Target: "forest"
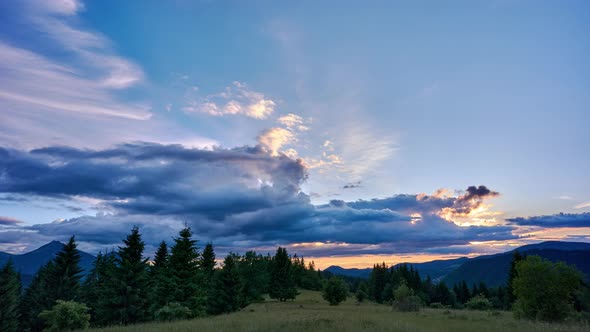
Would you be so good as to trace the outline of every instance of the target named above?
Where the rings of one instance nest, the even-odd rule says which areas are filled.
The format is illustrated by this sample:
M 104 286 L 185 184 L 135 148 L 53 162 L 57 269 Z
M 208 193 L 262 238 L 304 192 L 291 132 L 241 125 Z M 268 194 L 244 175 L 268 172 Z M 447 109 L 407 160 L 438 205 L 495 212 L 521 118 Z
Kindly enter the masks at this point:
M 290 256 L 286 249 L 279 247 L 273 256 L 249 251 L 243 254 L 230 253 L 220 263 L 216 260 L 213 243 L 207 243 L 201 251 L 189 227 L 181 230 L 170 247 L 163 240 L 152 259 L 147 258 L 140 230 L 135 226 L 117 251 L 99 253 L 88 275 L 83 276 L 75 237 L 71 238 L 56 257 L 38 271 L 29 287 L 22 289 L 19 275 L 10 261 L 0 270 L 0 331 L 57 331 L 132 324 L 154 321 L 169 321 L 211 316 L 238 311 L 252 303 L 263 302 L 268 298 L 283 302 L 295 299 L 302 290 L 321 291 L 324 300 L 334 307 L 352 295 L 358 303 L 369 301 L 389 305 L 395 311 L 418 311 L 423 307 L 495 311 L 512 310 L 515 317 L 525 319 L 557 322 L 567 320 L 588 322 L 590 306 L 590 290 L 583 277 L 575 268 L 562 263 L 552 263 L 537 256 L 524 257 L 518 251 L 514 252 L 508 284 L 493 288 L 483 283 L 469 285 L 464 281 L 449 287 L 444 282 L 434 283 L 428 275 L 424 277 L 414 268 L 405 264 L 390 268 L 383 263 L 374 265 L 369 279 L 336 276 L 316 269 L 313 262 L 306 263 L 303 257 Z

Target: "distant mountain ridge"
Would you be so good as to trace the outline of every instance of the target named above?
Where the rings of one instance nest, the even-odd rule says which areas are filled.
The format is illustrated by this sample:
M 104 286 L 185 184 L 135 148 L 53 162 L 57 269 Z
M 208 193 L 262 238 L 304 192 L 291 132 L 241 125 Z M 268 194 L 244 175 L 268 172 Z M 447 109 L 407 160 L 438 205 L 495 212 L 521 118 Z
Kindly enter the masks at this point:
M 343 268 L 339 266 L 331 265 L 323 271 L 327 271 L 335 275 L 338 275 L 351 277 L 367 279 L 369 276 L 372 270 L 372 268 L 365 268 L 361 269 L 357 268 L 348 268 L 350 269 Z
M 43 266 L 55 257 L 58 252 L 66 245 L 58 241 L 52 241 L 41 247 L 30 252 L 22 254 L 11 254 L 3 252 L 0 252 L 0 266 L 4 266 L 11 259 L 16 269 L 21 275 L 21 280 L 25 288 L 30 284 L 35 273 Z M 95 258 L 95 256 L 85 252 L 78 250 L 81 257 L 80 266 L 83 270 L 83 274 L 86 274 L 90 269 Z
M 484 281 L 489 287 L 495 287 L 506 284 L 509 269 L 513 253 L 516 250 L 527 255 L 537 255 L 554 262 L 561 261 L 574 266 L 584 274 L 585 279 L 590 280 L 590 243 L 576 242 L 547 241 L 541 243 L 526 245 L 507 252 L 490 255 L 484 255 L 472 258 L 463 257 L 449 260 L 438 260 L 421 263 L 402 263 L 394 265 L 407 264 L 416 268 L 424 279 L 428 274 L 434 282 L 444 281 L 449 287 L 464 280 L 470 285 Z M 360 269 L 347 269 L 337 266 L 330 266 L 325 270 L 337 275 L 365 278 L 369 278 L 372 268 Z
M 504 253 L 486 256 L 482 256 L 471 259 L 455 270 L 444 277 L 443 281 L 448 285 L 453 285 L 464 280 L 469 285 L 476 283 L 482 282 L 491 287 L 495 287 L 507 284 L 509 270 L 513 255 L 513 251 Z M 580 250 L 576 249 L 570 250 L 565 248 L 557 249 L 550 249 L 530 247 L 518 248 L 519 252 L 528 256 L 533 255 L 537 255 L 554 262 L 563 262 L 570 265 L 574 265 L 584 275 L 584 279 L 589 280 L 590 274 L 590 243 L 588 248 Z
M 451 286 L 464 280 L 470 285 L 482 281 L 491 287 L 497 287 L 506 283 L 509 268 L 513 253 L 516 250 L 527 255 L 538 255 L 552 261 L 562 261 L 568 264 L 574 265 L 583 273 L 586 280 L 590 280 L 590 243 L 574 242 L 546 241 L 541 243 L 522 246 L 507 252 L 490 255 L 485 255 L 472 258 L 463 257 L 447 260 L 438 260 L 421 263 L 400 263 L 410 265 L 417 269 L 424 279 L 428 274 L 434 282 L 444 281 L 447 285 Z M 0 266 L 4 265 L 8 260 L 12 260 L 17 271 L 21 272 L 21 278 L 24 288 L 28 285 L 39 268 L 54 258 L 57 253 L 62 250 L 64 243 L 53 241 L 31 252 L 18 255 L 0 252 Z M 324 270 L 336 275 L 340 275 L 357 278 L 368 279 L 373 268 L 356 268 L 348 269 L 337 266 L 330 266 Z M 89 271 L 96 256 L 79 250 L 81 257 L 80 264 L 85 274 Z

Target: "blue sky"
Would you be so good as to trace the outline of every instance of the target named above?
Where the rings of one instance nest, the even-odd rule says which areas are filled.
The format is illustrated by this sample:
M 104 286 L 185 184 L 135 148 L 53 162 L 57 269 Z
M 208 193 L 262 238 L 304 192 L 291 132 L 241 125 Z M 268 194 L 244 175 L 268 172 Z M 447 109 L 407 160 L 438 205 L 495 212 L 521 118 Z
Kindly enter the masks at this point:
M 200 239 L 217 241 L 221 250 L 265 249 L 280 244 L 319 259 L 337 255 L 345 265 L 360 255 L 392 255 L 479 254 L 542 239 L 590 240 L 589 137 L 590 71 L 590 5 L 585 1 L 546 2 L 530 1 L 371 2 L 185 1 L 27 1 L 4 1 L 0 5 L 0 146 L 5 160 L 0 163 L 0 250 L 18 252 L 77 232 L 83 247 L 91 251 L 114 244 L 134 224 L 139 223 L 155 235 L 172 236 L 185 221 L 200 232 Z M 159 200 L 172 201 L 191 210 L 160 207 Z M 358 226 L 374 235 L 353 238 Z M 422 223 L 429 227 L 409 231 L 406 226 Z M 314 231 L 317 236 L 302 236 L 303 229 Z M 105 172 L 96 178 L 84 172 Z M 430 229 L 440 231 L 440 236 L 428 235 Z

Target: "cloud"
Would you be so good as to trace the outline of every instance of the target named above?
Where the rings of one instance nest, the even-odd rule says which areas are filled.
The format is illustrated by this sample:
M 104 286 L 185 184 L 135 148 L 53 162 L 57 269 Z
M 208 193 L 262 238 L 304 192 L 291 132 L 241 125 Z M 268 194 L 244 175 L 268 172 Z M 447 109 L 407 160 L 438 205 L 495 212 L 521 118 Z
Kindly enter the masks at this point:
M 289 130 L 283 128 L 275 127 L 263 131 L 257 138 L 258 142 L 269 151 L 272 155 L 276 156 L 279 152 L 282 147 L 286 145 L 290 144 L 296 141 L 296 137 L 294 133 Z M 293 151 L 297 152 L 293 150 L 288 153 L 294 155 Z
M 236 81 L 226 88 L 223 92 L 189 100 L 187 105 L 182 109 L 188 113 L 200 112 L 215 116 L 236 115 L 243 115 L 257 119 L 264 119 L 270 116 L 274 112 L 276 105 L 275 101 L 265 97 L 262 93 L 250 90 L 246 84 L 241 82 Z
M 352 182 L 347 184 L 342 187 L 342 189 L 352 189 L 361 187 L 361 181 L 355 181 L 357 182 Z
M 485 186 L 481 185 L 479 187 L 473 186 L 468 187 L 465 194 L 461 195 L 455 200 L 453 205 L 445 210 L 444 213 L 448 214 L 454 217 L 464 217 L 469 216 L 471 212 L 478 208 L 482 207 L 484 201 L 490 198 L 496 197 L 500 195 L 498 192 L 492 191 Z
M 121 94 L 132 88 L 145 88 L 146 77 L 141 67 L 132 60 L 119 55 L 109 39 L 100 33 L 84 27 L 79 12 L 85 8 L 79 1 L 25 1 L 3 6 L 2 10 L 23 28 L 19 33 L 19 38 L 1 37 L 0 46 L 0 145 L 27 148 L 50 144 L 75 144 L 79 146 L 103 147 L 116 142 L 145 139 L 156 136 L 161 138 L 163 142 L 170 141 L 186 143 L 200 141 L 199 145 L 215 143 L 199 137 L 181 128 L 176 128 L 168 122 L 153 119 L 150 103 L 142 98 L 132 98 L 130 94 Z M 130 125 L 134 127 L 133 131 L 128 130 Z
M 289 113 L 288 115 L 282 116 L 277 119 L 277 122 L 281 124 L 287 128 L 291 130 L 305 131 L 309 130 L 309 127 L 305 125 L 306 123 L 310 121 L 311 120 L 306 120 L 302 117 L 295 114 Z
M 329 144 L 324 147 L 327 149 L 333 149 L 336 145 L 339 149 L 339 155 L 345 166 L 343 170 L 354 180 L 362 179 L 366 174 L 375 170 L 384 161 L 388 159 L 392 156 L 396 149 L 395 145 L 391 138 L 374 132 L 374 130 L 367 127 L 355 124 L 343 129 L 340 133 L 331 140 Z
M 575 206 L 576 209 L 581 209 L 590 208 L 590 202 L 584 202 L 586 203 L 582 203 Z
M 205 150 L 188 148 L 178 145 L 165 145 L 150 143 L 121 144 L 109 149 L 96 150 L 65 147 L 50 147 L 28 151 L 0 148 L 0 192 L 8 197 L 46 197 L 75 202 L 83 201 L 101 212 L 94 216 L 84 216 L 29 226 L 11 226 L 10 235 L 16 240 L 8 240 L 8 232 L 1 235 L 6 242 L 13 243 L 23 238 L 14 232 L 26 232 L 32 241 L 44 241 L 50 238 L 62 239 L 74 233 L 89 248 L 102 248 L 116 243 L 134 225 L 141 226 L 150 245 L 154 246 L 165 237 L 170 239 L 186 222 L 203 241 L 211 240 L 228 250 L 239 250 L 283 244 L 317 242 L 349 243 L 359 246 L 378 245 L 384 250 L 407 250 L 411 247 L 420 250 L 436 246 L 467 244 L 471 241 L 499 240 L 513 238 L 511 226 L 479 226 L 461 227 L 438 216 L 440 209 L 461 205 L 477 196 L 490 196 L 491 192 L 468 190 L 467 194 L 457 197 L 447 197 L 438 191 L 433 195 L 397 195 L 389 198 L 354 202 L 334 201 L 326 205 L 311 205 L 309 196 L 300 190 L 307 177 L 307 170 L 301 160 L 294 160 L 283 154 L 274 155 L 263 146 Z
M 22 221 L 9 217 L 4 216 L 0 216 L 0 225 L 14 225 L 22 223 Z
M 521 217 L 506 219 L 514 225 L 523 226 L 536 226 L 548 228 L 559 227 L 590 227 L 590 212 L 577 214 L 571 213 L 561 213 L 553 215 L 533 216 L 525 218 Z

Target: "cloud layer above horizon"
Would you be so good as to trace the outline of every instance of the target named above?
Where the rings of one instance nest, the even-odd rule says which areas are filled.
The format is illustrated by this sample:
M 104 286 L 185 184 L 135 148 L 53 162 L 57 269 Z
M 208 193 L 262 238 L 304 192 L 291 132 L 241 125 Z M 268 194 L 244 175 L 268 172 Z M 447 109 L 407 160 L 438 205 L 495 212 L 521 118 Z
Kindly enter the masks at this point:
M 298 243 L 301 252 L 305 253 L 306 243 L 338 243 L 356 246 L 355 252 L 385 253 L 424 250 L 453 245 L 464 245 L 471 242 L 514 239 L 511 226 L 496 225 L 463 227 L 444 217 L 452 214 L 465 215 L 482 205 L 483 201 L 498 195 L 484 186 L 470 187 L 460 196 L 451 196 L 442 190 L 430 195 L 398 195 L 388 198 L 349 202 L 334 200 L 324 205 L 313 205 L 301 186 L 307 178 L 307 169 L 301 159 L 293 159 L 284 154 L 274 155 L 259 146 L 228 149 L 192 149 L 181 146 L 150 143 L 122 144 L 109 149 L 94 150 L 65 147 L 48 147 L 28 151 L 0 148 L 0 192 L 2 201 L 33 199 L 43 197 L 64 201 L 73 206 L 80 202 L 90 203 L 88 210 L 95 210 L 94 215 L 24 226 L 8 218 L 3 218 L 0 242 L 21 242 L 24 238 L 39 245 L 48 239 L 76 235 L 79 241 L 99 247 L 115 245 L 132 225 L 139 225 L 145 232 L 150 246 L 169 239 L 185 224 L 191 226 L 199 238 L 232 250 L 241 251 L 253 248 Z M 350 248 L 344 251 L 330 250 L 331 256 L 349 252 Z

